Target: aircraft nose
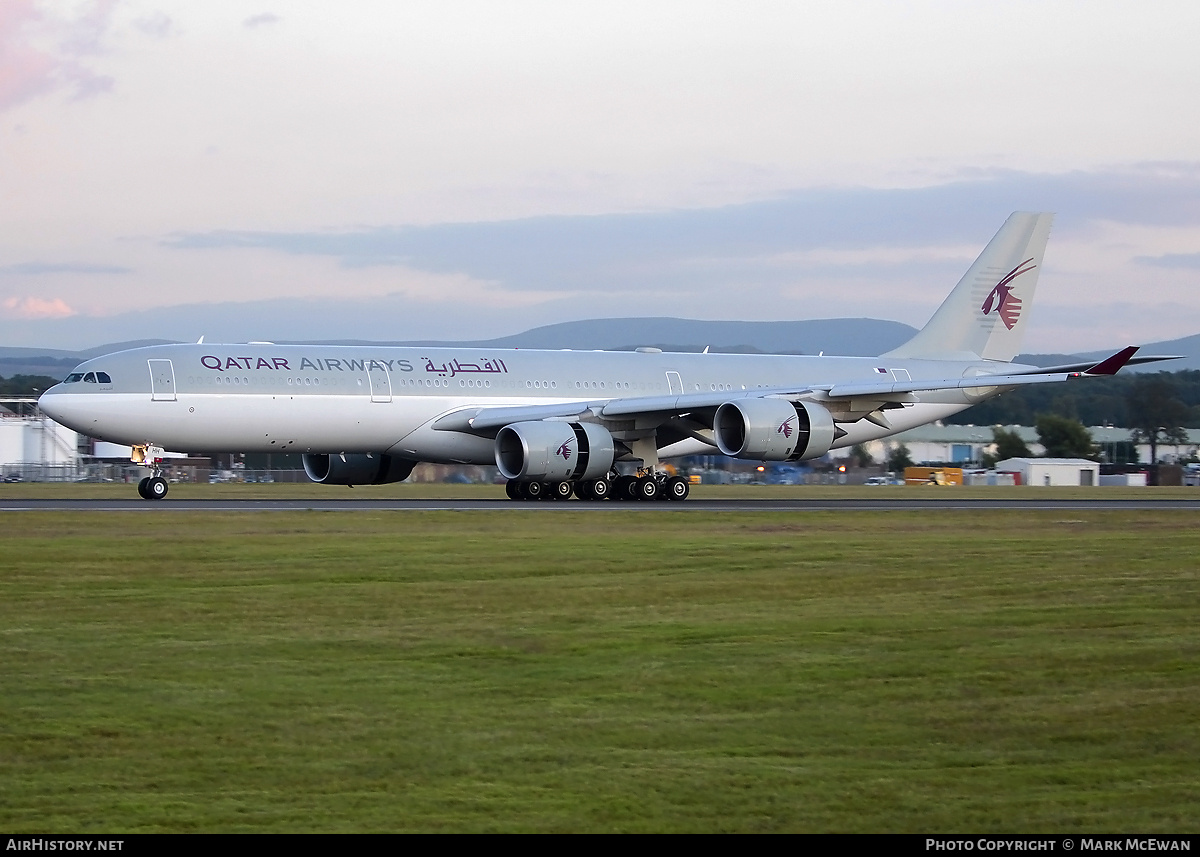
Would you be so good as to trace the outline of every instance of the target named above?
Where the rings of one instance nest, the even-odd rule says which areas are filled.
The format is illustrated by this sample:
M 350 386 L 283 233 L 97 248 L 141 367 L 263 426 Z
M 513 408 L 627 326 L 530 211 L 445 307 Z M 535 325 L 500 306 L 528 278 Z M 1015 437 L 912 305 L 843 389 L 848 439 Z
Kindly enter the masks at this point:
M 59 398 L 56 392 L 59 385 L 55 385 L 41 394 L 38 400 L 38 406 L 41 411 L 52 418 L 56 418 L 57 414 L 56 404 Z
M 56 422 L 71 428 L 78 428 L 72 423 L 76 422 L 75 408 L 70 407 L 69 402 L 70 397 L 64 394 L 60 389 L 61 385 L 57 385 L 42 393 L 38 400 L 38 406 L 41 412 Z

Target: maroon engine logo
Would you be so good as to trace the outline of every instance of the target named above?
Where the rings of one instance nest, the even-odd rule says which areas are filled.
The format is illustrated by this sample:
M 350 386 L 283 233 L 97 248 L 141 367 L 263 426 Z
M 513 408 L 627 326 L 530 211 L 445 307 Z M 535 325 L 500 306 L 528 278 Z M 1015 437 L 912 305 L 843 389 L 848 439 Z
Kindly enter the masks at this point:
M 994 309 L 1009 331 L 1014 327 L 1020 316 L 1022 301 L 1011 294 L 1013 287 L 1010 282 L 1020 275 L 1034 269 L 1031 258 L 1022 263 L 1013 269 L 1000 280 L 987 296 L 981 307 L 983 315 L 989 315 Z
M 571 450 L 569 446 L 569 441 L 565 441 L 556 451 L 556 454 L 562 457 L 564 460 L 569 461 L 571 456 Z
M 792 423 L 795 418 L 794 416 L 785 420 L 777 429 L 777 433 L 782 434 L 785 438 L 789 438 L 794 430 Z

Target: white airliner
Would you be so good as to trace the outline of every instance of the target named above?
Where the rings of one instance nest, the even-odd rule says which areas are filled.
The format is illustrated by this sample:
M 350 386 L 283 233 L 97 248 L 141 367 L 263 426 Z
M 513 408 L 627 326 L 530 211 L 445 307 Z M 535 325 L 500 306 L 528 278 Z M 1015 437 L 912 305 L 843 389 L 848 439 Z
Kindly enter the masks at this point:
M 1052 214 L 1013 213 L 924 328 L 905 344 L 877 358 L 665 353 L 653 348 L 619 352 L 246 344 L 180 344 L 133 349 L 86 361 L 41 397 L 40 407 L 50 418 L 94 438 L 133 446 L 133 460 L 152 468 L 138 490 L 147 499 L 163 498 L 169 489 L 160 469 L 164 452 L 301 452 L 307 476 L 323 484 L 360 485 L 402 481 L 418 462 L 497 464 L 512 499 L 555 498 L 685 499 L 690 491 L 686 479 L 666 476 L 659 462 L 677 456 L 712 453 L 763 461 L 801 461 L 938 420 L 1017 386 L 1114 373 L 1124 364 L 1160 358 L 1133 358 L 1133 346 L 1100 363 L 1041 368 L 1010 363 L 1019 351 L 1052 221 Z M 634 462 L 637 475 L 618 476 L 616 462 Z

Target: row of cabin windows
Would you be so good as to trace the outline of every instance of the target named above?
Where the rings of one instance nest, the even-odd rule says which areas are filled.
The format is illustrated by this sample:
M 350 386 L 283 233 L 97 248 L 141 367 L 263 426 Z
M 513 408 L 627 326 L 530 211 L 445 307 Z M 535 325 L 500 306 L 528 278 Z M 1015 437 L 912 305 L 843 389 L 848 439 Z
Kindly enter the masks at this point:
M 81 381 L 87 383 L 112 384 L 111 377 L 105 372 L 87 372 L 86 374 L 82 373 L 72 373 L 65 379 L 63 383 L 76 383 Z
M 86 373 L 72 373 L 62 382 L 67 384 L 80 382 L 89 383 L 112 384 L 111 377 L 105 372 L 88 372 Z M 648 385 L 653 389 L 662 389 L 661 383 L 647 385 L 627 382 L 615 382 L 612 386 L 618 389 L 646 389 Z M 525 381 L 526 387 L 539 388 L 556 388 L 558 383 L 550 381 Z M 605 382 L 577 382 L 575 388 L 606 388 Z M 319 379 L 298 379 L 287 378 L 287 384 L 320 384 Z M 490 382 L 466 382 L 460 379 L 460 386 L 491 386 Z M 730 384 L 710 384 L 710 390 L 728 390 L 734 387 Z M 420 387 L 420 379 L 403 379 L 398 386 L 414 385 Z M 436 378 L 431 384 L 435 386 L 447 386 L 446 381 Z M 239 383 L 239 378 L 225 379 L 225 383 Z M 241 383 L 249 384 L 249 379 L 241 379 Z M 431 382 L 427 379 L 424 386 L 430 386 Z M 223 379 L 219 375 L 215 380 L 219 382 Z M 696 388 L 701 388 L 697 383 Z

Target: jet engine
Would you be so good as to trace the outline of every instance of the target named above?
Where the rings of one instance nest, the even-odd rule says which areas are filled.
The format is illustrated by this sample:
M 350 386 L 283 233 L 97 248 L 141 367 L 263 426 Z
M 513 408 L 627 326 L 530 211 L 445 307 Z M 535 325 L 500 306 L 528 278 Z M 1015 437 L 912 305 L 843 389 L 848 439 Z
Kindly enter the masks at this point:
M 502 475 L 509 480 L 554 481 L 597 479 L 606 476 L 612 466 L 615 457 L 614 438 L 604 427 L 589 423 L 572 423 L 552 421 L 530 421 L 511 424 L 499 430 L 495 443 L 495 460 Z
M 821 405 L 802 401 L 793 403 L 783 399 L 767 398 L 752 398 L 727 402 L 718 408 L 714 422 L 714 436 L 721 453 L 738 458 L 775 461 L 812 459 L 826 454 L 835 439 L 834 421 L 830 412 Z
M 316 483 L 338 485 L 360 485 L 393 483 L 402 481 L 408 477 L 417 462 L 407 459 L 384 454 L 348 454 L 344 455 L 306 454 L 302 456 L 304 470 L 309 479 Z

